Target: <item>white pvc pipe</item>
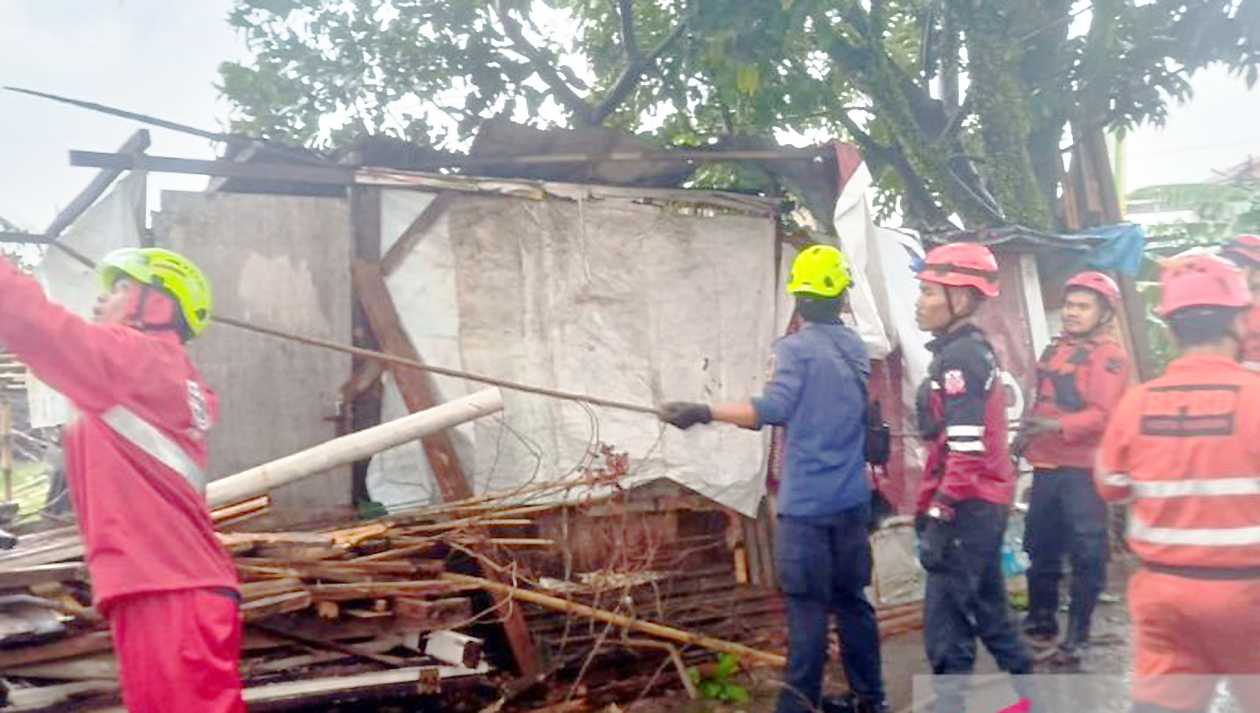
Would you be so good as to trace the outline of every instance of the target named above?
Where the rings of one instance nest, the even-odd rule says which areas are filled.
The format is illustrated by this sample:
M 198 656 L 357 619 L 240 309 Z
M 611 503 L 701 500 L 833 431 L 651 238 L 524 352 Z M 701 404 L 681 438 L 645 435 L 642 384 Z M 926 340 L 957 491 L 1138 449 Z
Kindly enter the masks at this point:
M 501 411 L 503 406 L 501 392 L 496 388 L 490 388 L 453 401 L 360 431 L 336 438 L 310 448 L 214 481 L 208 484 L 206 498 L 211 509 L 262 495 L 279 486 L 340 466 L 349 464 L 432 433 Z

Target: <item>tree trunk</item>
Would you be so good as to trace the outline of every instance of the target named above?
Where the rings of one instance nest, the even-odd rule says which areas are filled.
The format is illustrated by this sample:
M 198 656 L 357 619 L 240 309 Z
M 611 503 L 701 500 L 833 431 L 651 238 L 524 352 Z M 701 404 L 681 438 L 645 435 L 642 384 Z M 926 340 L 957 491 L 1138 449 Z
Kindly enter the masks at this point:
M 976 12 L 968 29 L 968 53 L 972 83 L 969 90 L 974 98 L 973 104 L 980 121 L 980 134 L 987 158 L 981 168 L 991 194 L 998 201 L 1007 221 L 1036 229 L 1049 230 L 1053 228 L 1053 211 L 1039 182 L 1028 147 L 1031 129 L 1028 95 L 1019 71 L 1020 43 L 1012 34 L 1010 17 L 1018 12 L 1024 3 L 995 0 Z

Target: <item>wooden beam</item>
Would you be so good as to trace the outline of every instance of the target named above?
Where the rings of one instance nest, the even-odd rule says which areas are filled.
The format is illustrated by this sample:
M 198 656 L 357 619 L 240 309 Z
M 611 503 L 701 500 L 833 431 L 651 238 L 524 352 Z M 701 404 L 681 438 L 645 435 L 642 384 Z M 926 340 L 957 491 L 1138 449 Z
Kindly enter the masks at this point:
M 61 210 L 45 230 L 45 234 L 51 238 L 56 238 L 68 227 L 88 208 L 100 198 L 125 169 L 113 167 L 101 167 L 103 168 L 83 190 L 65 208 Z M 135 132 L 119 149 L 117 155 L 129 156 L 133 157 L 143 153 L 150 145 L 150 136 L 148 130 L 142 129 Z
M 0 242 L 5 243 L 30 244 L 48 244 L 52 242 L 53 238 L 49 235 L 12 231 L 0 231 Z
M 74 563 L 39 565 L 22 569 L 11 570 L 0 573 L 0 586 L 7 588 L 29 587 L 40 584 L 77 581 L 87 581 L 87 569 L 83 563 Z
M 437 599 L 430 600 L 399 596 L 394 598 L 394 612 L 396 616 L 408 620 L 408 625 L 417 627 L 423 630 L 453 629 L 472 618 L 472 610 L 471 601 L 465 597 Z
M 321 702 L 348 701 L 393 694 L 415 695 L 437 693 L 440 689 L 440 673 L 438 667 L 412 667 L 386 671 L 313 679 L 300 680 L 246 688 L 242 695 L 251 711 L 264 710 L 270 706 L 301 703 L 306 706 Z
M 391 275 L 411 252 L 421 239 L 443 215 L 454 200 L 455 194 L 451 192 L 444 192 L 436 195 L 433 199 L 389 249 L 379 263 L 383 275 Z
M 418 362 L 420 357 L 403 328 L 395 305 L 384 281 L 384 275 L 379 264 L 356 260 L 352 267 L 352 281 L 355 292 L 379 344 L 385 351 L 401 355 Z M 421 439 L 423 449 L 445 503 L 474 497 L 471 484 L 463 472 L 448 435 L 444 432 L 437 432 Z M 540 668 L 541 662 L 520 607 L 512 607 L 503 593 L 492 592 L 492 597 L 505 611 L 504 628 L 519 671 L 523 675 L 534 675 Z M 437 402 L 430 377 L 422 372 L 392 364 L 390 368 L 408 410 L 413 411 L 430 408 Z M 498 576 L 492 569 L 485 572 L 494 579 Z
M 204 175 L 330 185 L 351 185 L 354 180 L 354 168 L 332 165 L 286 163 L 259 163 L 247 164 L 223 160 L 200 160 L 158 156 L 138 156 L 116 153 L 107 153 L 71 150 L 70 162 L 73 166 Z
M 381 266 L 360 260 L 354 263 L 352 269 L 353 288 L 379 344 L 384 351 L 417 361 L 422 361 L 403 328 L 395 305 L 385 283 Z M 421 438 L 421 442 L 444 501 L 449 502 L 474 497 L 471 485 L 462 471 L 448 434 L 442 430 Z M 390 363 L 389 367 L 409 412 L 423 411 L 438 404 L 431 379 L 427 373 Z
M 96 631 L 70 638 L 59 640 L 50 644 L 0 651 L 0 672 L 16 667 L 31 664 L 77 657 L 84 655 L 106 651 L 113 647 L 110 631 Z

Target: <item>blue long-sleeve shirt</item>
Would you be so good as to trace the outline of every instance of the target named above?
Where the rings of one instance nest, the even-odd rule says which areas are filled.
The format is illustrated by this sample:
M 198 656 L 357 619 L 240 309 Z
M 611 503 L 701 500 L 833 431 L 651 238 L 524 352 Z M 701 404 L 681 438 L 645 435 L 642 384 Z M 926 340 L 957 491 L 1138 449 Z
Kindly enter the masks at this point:
M 869 375 L 869 360 L 858 334 L 842 324 L 809 323 L 798 332 L 778 340 L 774 346 L 774 373 L 763 394 L 752 400 L 760 425 L 786 425 L 786 467 L 778 498 L 778 512 L 783 515 L 805 517 L 832 515 L 869 502 L 871 488 L 866 476 L 863 386 Z

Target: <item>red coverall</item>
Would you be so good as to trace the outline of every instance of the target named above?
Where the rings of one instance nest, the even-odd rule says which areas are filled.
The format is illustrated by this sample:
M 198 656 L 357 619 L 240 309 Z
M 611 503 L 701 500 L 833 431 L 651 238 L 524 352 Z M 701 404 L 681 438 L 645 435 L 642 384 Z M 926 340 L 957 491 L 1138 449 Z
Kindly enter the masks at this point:
M 1177 710 L 1203 710 L 1213 695 L 1217 674 L 1236 674 L 1230 689 L 1243 700 L 1244 710 L 1260 710 L 1260 617 L 1255 615 L 1260 604 L 1260 407 L 1260 377 L 1224 357 L 1190 355 L 1172 362 L 1163 376 L 1127 392 L 1105 432 L 1096 475 L 1097 491 L 1108 501 L 1130 500 L 1128 544 L 1144 566 L 1129 582 L 1130 613 L 1135 629 L 1134 700 Z
M 127 325 L 90 323 L 47 299 L 37 282 L 0 257 L 0 340 L 40 378 L 66 396 L 77 407 L 77 417 L 64 432 L 67 477 L 92 580 L 94 603 L 110 623 L 119 663 L 124 702 L 132 713 L 195 711 L 202 713 L 244 713 L 238 669 L 241 627 L 236 600 L 240 593 L 234 565 L 216 538 L 204 498 L 189 479 L 206 466 L 206 434 L 217 413 L 217 401 L 189 360 L 176 333 L 169 331 L 142 332 Z M 147 299 L 141 323 L 170 324 L 174 307 L 171 299 Z
M 1065 335 L 1055 340 L 1039 360 L 1037 401 L 1031 414 L 1060 422 L 1061 432 L 1046 432 L 1032 438 L 1024 455 L 1035 468 L 1025 529 L 1025 548 L 1032 562 L 1027 576 L 1029 587 L 1029 609 L 1024 631 L 1053 638 L 1058 633 L 1057 616 L 1064 558 L 1071 560 L 1070 603 L 1066 649 L 1073 650 L 1088 641 L 1093 611 L 1105 587 L 1108 554 L 1107 507 L 1095 491 L 1091 477 L 1098 447 L 1109 418 L 1129 383 L 1129 360 L 1121 344 L 1109 338 L 1087 339 Z

